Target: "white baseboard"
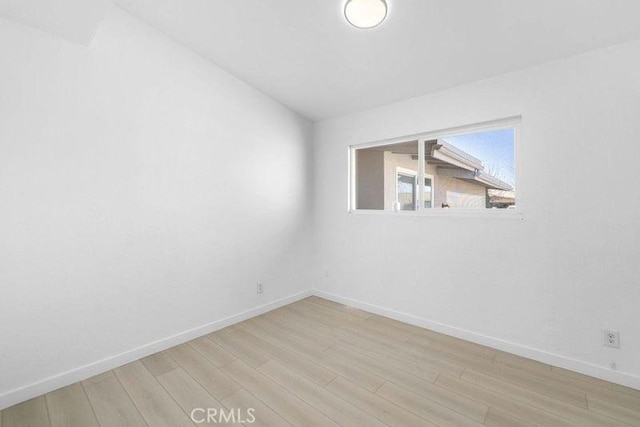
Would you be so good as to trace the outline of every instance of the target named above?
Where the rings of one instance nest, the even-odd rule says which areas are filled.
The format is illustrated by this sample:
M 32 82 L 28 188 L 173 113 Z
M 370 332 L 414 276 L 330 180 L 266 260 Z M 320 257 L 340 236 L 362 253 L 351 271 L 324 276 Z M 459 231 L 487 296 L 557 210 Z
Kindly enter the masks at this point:
M 625 386 L 640 390 L 640 377 L 631 374 L 610 370 L 597 365 L 540 350 L 459 328 L 454 327 L 405 313 L 319 290 L 313 290 L 313 295 L 379 315 L 462 339 L 558 367 Z
M 150 355 L 224 328 L 310 296 L 313 293 L 309 290 L 286 297 L 186 331 L 133 349 L 50 377 L 46 379 L 0 394 L 0 410 L 71 384 L 75 383 Z

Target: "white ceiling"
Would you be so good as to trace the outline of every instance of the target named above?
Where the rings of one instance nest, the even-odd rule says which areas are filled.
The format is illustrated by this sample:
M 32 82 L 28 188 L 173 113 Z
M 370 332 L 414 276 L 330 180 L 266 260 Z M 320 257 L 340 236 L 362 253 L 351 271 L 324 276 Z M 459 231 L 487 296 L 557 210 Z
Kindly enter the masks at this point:
M 53 34 L 68 40 L 88 45 L 105 14 L 108 0 L 0 0 L 0 16 L 28 25 Z
M 309 118 L 316 120 L 363 108 L 389 103 L 589 50 L 640 37 L 640 0 L 387 0 L 390 6 L 388 20 L 373 30 L 358 30 L 349 26 L 343 17 L 342 0 L 115 0 L 117 4 L 176 39 L 194 51 Z

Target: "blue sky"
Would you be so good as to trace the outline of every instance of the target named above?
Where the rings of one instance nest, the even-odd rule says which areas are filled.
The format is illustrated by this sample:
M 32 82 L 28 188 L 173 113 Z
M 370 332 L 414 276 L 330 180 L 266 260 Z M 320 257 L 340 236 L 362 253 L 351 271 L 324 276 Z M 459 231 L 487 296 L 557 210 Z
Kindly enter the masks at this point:
M 484 171 L 492 174 L 504 181 L 515 186 L 514 147 L 514 139 L 515 137 L 513 129 L 503 129 L 499 130 L 482 132 L 458 136 L 443 138 L 447 142 L 477 158 L 481 159 L 484 166 Z

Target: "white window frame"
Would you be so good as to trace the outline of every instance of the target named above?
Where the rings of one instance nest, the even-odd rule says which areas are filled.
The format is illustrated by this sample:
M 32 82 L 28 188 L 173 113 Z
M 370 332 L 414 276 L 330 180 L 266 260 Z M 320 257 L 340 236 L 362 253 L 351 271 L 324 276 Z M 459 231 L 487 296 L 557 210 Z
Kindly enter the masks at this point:
M 431 131 L 390 139 L 350 145 L 348 152 L 348 212 L 352 214 L 383 215 L 400 215 L 434 217 L 467 217 L 519 219 L 523 219 L 523 203 L 522 178 L 522 163 L 519 153 L 521 137 L 522 116 L 513 116 L 507 118 Z M 413 140 L 418 140 L 418 159 L 425 159 L 425 142 L 436 139 L 465 135 L 471 133 L 491 131 L 503 129 L 514 129 L 514 162 L 516 170 L 515 180 L 517 185 L 516 201 L 516 207 L 512 209 L 489 209 L 485 208 L 471 209 L 444 209 L 424 208 L 424 194 L 422 187 L 426 174 L 424 161 L 418 162 L 418 171 L 417 180 L 420 185 L 417 197 L 418 209 L 414 211 L 399 211 L 356 209 L 356 150 L 361 149 L 396 144 Z M 435 189 L 435 181 L 432 177 L 432 183 Z

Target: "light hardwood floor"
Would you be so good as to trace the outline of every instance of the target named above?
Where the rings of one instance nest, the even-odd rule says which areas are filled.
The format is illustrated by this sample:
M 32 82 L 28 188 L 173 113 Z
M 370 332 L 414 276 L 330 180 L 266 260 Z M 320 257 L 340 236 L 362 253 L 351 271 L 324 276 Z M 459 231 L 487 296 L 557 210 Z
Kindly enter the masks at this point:
M 274 426 L 427 426 L 440 425 L 463 426 L 578 425 L 595 426 L 640 425 L 640 391 L 631 389 L 533 361 L 392 320 L 315 297 L 301 301 L 86 380 L 3 410 L 0 419 L 0 427 L 51 426 L 55 427 L 194 426 L 189 414 L 195 408 L 240 409 L 240 416 L 249 421 L 247 409 L 254 408 L 255 422 L 247 425 Z

